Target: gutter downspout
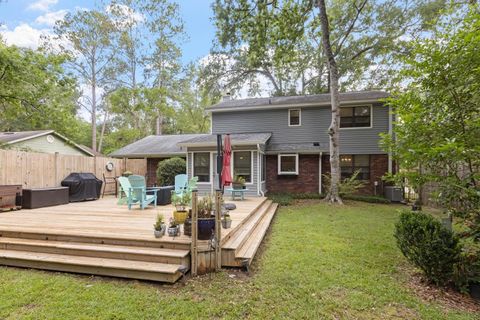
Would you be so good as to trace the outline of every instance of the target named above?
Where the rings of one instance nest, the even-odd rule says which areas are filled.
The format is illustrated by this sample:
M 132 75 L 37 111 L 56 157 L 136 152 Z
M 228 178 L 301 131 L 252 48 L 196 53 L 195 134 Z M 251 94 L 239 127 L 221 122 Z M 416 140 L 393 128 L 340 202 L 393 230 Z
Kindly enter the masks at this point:
M 257 194 L 262 196 L 263 197 L 265 196 L 263 191 L 261 188 L 261 172 L 262 168 L 260 168 L 260 154 L 261 150 L 260 148 L 260 144 L 257 144 Z
M 393 115 L 391 107 L 389 105 L 389 114 L 388 129 L 389 137 L 390 135 L 393 139 L 392 133 L 393 133 L 392 123 L 392 119 Z M 392 165 L 393 167 L 392 160 L 392 153 L 389 149 L 388 156 L 388 173 L 392 173 Z
M 319 154 L 319 194 L 321 195 L 323 190 L 322 189 L 322 158 L 323 154 L 321 151 Z

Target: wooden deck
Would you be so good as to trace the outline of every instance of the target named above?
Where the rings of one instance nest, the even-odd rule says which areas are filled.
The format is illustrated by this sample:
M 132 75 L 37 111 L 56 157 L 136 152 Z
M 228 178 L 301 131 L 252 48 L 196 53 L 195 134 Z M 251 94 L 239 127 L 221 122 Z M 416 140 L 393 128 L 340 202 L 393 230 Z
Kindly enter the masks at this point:
M 159 206 L 141 210 L 137 208 L 130 210 L 125 206 L 117 205 L 115 197 L 107 197 L 96 201 L 81 202 L 45 208 L 7 212 L 0 212 L 0 264 L 24 267 L 142 279 L 170 282 L 174 282 L 190 268 L 190 254 L 191 238 L 182 234 L 174 238 L 166 235 L 158 240 L 153 234 L 153 224 L 158 213 L 162 213 L 168 221 L 173 211 L 173 206 Z M 252 260 L 276 210 L 276 206 L 263 197 L 250 197 L 242 201 L 228 201 L 236 204 L 238 209 L 231 211 L 232 225 L 231 229 L 222 229 L 222 266 L 240 266 Z M 199 241 L 199 247 L 208 250 L 208 241 Z

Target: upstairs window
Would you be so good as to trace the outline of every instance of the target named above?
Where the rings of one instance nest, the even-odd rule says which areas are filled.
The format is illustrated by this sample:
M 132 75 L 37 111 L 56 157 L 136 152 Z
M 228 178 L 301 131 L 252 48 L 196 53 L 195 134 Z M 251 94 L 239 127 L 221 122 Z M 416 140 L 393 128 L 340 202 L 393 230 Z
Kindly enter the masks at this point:
M 301 126 L 301 110 L 299 109 L 289 109 L 288 112 L 288 120 L 289 126 Z
M 194 162 L 193 169 L 193 176 L 197 176 L 198 178 L 198 182 L 210 182 L 210 153 L 206 152 L 203 152 L 199 153 L 194 153 L 193 155 L 194 159 L 193 164 Z
M 371 106 L 356 106 L 352 107 L 340 107 L 340 128 L 368 127 L 371 127 Z
M 233 154 L 233 170 L 234 176 L 240 177 L 244 178 L 246 183 L 252 183 L 252 159 L 250 151 L 234 151 Z
M 298 154 L 279 154 L 278 157 L 278 174 L 281 175 L 298 175 Z
M 350 178 L 358 169 L 359 172 L 356 179 L 360 180 L 370 180 L 370 155 L 341 155 L 340 158 L 341 175 L 342 179 Z

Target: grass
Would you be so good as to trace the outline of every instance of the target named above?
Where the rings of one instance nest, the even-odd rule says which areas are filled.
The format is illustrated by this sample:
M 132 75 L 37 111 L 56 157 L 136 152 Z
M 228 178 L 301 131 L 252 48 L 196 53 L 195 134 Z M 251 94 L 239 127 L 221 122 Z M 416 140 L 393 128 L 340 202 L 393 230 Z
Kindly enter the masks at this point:
M 281 208 L 278 213 L 259 259 L 254 267 L 253 277 L 231 276 L 225 272 L 189 280 L 185 285 L 179 284 L 173 286 L 133 281 L 128 281 L 0 267 L 0 319 L 160 319 L 165 318 L 188 319 L 248 318 L 257 319 L 420 319 L 475 319 L 478 315 L 457 310 L 447 309 L 435 303 L 425 303 L 406 287 L 409 277 L 404 259 L 396 247 L 392 235 L 393 225 L 397 218 L 396 206 L 349 202 L 345 207 L 337 207 L 311 200 L 308 204 Z

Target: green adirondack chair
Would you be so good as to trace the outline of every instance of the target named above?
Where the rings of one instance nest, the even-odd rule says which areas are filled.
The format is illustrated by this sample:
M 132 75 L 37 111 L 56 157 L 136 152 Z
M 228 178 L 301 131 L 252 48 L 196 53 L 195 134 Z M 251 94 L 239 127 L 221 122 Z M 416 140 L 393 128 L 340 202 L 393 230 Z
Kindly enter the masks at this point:
M 154 194 L 147 194 L 147 189 L 145 185 L 145 181 L 144 177 L 140 176 L 130 176 L 129 178 L 123 177 L 119 177 L 118 181 L 119 181 L 121 187 L 126 196 L 126 202 L 130 211 L 132 206 L 138 204 L 142 210 L 149 205 L 153 203 L 156 208 L 157 193 L 157 189 L 149 190 Z M 139 177 L 143 179 L 139 179 Z
M 186 186 L 186 191 L 190 193 L 195 189 L 196 189 L 197 183 L 198 181 L 198 177 L 196 176 L 194 177 L 188 181 L 187 188 Z

